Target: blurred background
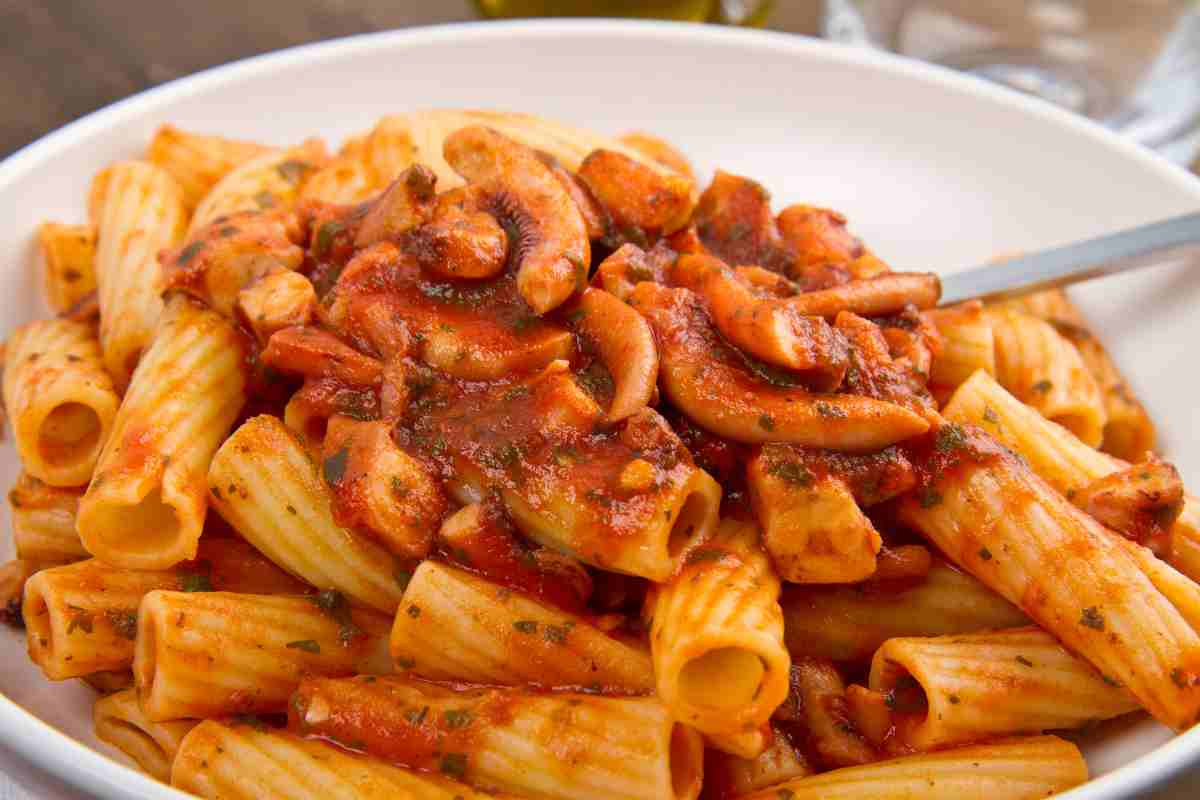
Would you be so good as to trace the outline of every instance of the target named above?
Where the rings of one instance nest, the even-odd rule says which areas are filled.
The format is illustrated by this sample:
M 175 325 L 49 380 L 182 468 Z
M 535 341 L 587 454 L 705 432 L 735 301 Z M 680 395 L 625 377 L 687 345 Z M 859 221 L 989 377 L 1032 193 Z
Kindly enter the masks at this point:
M 1192 164 L 1200 151 L 1200 0 L 256 0 L 207 0 L 201 3 L 128 0 L 114 4 L 83 0 L 0 0 L 0 25 L 7 43 L 0 51 L 0 100 L 9 111 L 0 122 L 0 157 L 67 122 L 137 91 L 216 65 L 289 46 L 366 32 L 487 17 L 554 15 L 635 16 L 756 26 L 884 49 L 962 70 L 1036 96 L 1098 120 L 1182 164 Z

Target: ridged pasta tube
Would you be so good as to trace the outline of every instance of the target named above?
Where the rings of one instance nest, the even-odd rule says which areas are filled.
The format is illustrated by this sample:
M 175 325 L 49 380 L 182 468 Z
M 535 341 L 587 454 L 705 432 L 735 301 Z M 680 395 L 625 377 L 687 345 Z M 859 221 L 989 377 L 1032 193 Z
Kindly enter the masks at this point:
M 411 669 L 417 675 L 437 680 L 479 682 L 503 685 L 573 686 L 629 693 L 650 693 L 655 687 L 650 657 L 644 649 L 612 637 L 578 617 L 464 571 L 433 561 L 424 561 L 412 575 L 391 632 L 391 655 L 398 666 Z
M 245 369 L 241 337 L 229 320 L 177 294 L 165 310 L 151 346 L 135 372 L 78 513 L 78 531 L 87 550 L 114 565 L 142 569 L 163 569 L 195 556 L 207 509 L 204 478 L 210 461 L 244 403 Z
M 1052 735 L 1010 740 L 894 759 L 861 766 L 845 768 L 779 784 L 742 797 L 737 800 L 909 800 L 918 796 L 924 800 L 1030 800 L 1048 797 L 1085 782 L 1088 777 L 1087 766 L 1077 746 Z
M 95 262 L 97 239 L 96 227 L 90 224 L 70 225 L 53 222 L 45 222 L 38 227 L 38 237 L 43 263 L 43 286 L 48 303 L 55 312 L 63 312 L 74 306 L 87 295 L 96 289 Z
M 13 544 L 18 558 L 49 564 L 73 562 L 88 557 L 76 529 L 76 517 L 79 501 L 83 493 L 81 488 L 51 487 L 23 471 L 8 495 L 11 512 Z
M 153 721 L 283 711 L 291 693 L 307 675 L 337 676 L 391 671 L 386 649 L 389 620 L 376 612 L 350 606 L 341 595 L 327 594 L 306 597 L 210 592 L 153 591 L 144 598 L 138 616 L 133 668 L 141 703 L 146 716 Z
M 1074 728 L 1137 710 L 1138 703 L 1129 692 L 1105 681 L 1088 663 L 1065 650 L 1051 635 L 1037 628 L 1029 627 L 957 636 L 890 639 L 882 645 L 873 659 L 869 687 L 880 692 L 892 691 L 906 675 L 917 681 L 928 704 L 927 712 L 912 724 L 900 724 L 896 728 L 900 743 L 924 751 L 993 737 Z
M 212 720 L 201 723 L 183 739 L 171 770 L 171 785 L 197 796 L 214 800 L 260 800 L 279 797 L 297 800 L 499 800 L 456 781 L 436 775 L 415 772 L 347 752 L 331 744 L 302 738 L 282 730 L 271 730 L 262 725 L 226 725 Z
M 3 377 L 3 404 L 12 423 L 16 448 L 27 473 L 53 486 L 82 486 L 89 480 L 115 420 L 120 401 L 105 367 L 93 326 L 84 323 L 65 320 L 43 320 L 19 327 L 8 339 Z
M 385 612 L 393 612 L 400 602 L 404 587 L 397 581 L 396 562 L 389 552 L 371 539 L 338 526 L 333 519 L 329 491 L 310 455 L 278 418 L 263 414 L 246 421 L 225 441 L 212 460 L 208 474 L 209 496 L 213 506 L 241 535 L 282 568 L 321 589 L 336 589 L 358 602 Z
M 100 316 L 100 339 L 106 367 L 120 389 L 127 385 L 142 352 L 151 343 L 162 308 L 162 272 L 158 259 L 159 252 L 176 245 L 183 235 L 187 220 L 182 191 L 175 179 L 163 169 L 146 162 L 132 161 L 117 163 L 103 170 L 93 181 L 89 199 L 89 207 L 99 238 L 95 260 L 95 266 Z
M 172 762 L 184 737 L 198 724 L 198 720 L 187 719 L 153 722 L 147 718 L 141 708 L 136 689 L 129 688 L 98 698 L 93 706 L 93 726 L 97 738 L 116 748 L 134 760 L 142 770 L 161 781 L 169 781 Z
M 654 698 L 610 698 L 587 694 L 529 693 L 511 689 L 454 690 L 410 679 L 367 676 L 342 680 L 312 679 L 304 682 L 289 705 L 289 723 L 296 731 L 351 744 L 372 755 L 422 770 L 440 772 L 484 788 L 555 800 L 586 797 L 592 800 L 689 800 L 698 796 L 702 775 L 702 744 L 698 733 L 673 720 L 664 705 Z
M 257 143 L 183 130 L 169 124 L 159 127 L 146 150 L 146 159 L 170 173 L 180 185 L 186 207 L 193 210 L 218 181 L 241 164 L 272 149 Z M 298 166 L 289 168 L 303 176 L 303 169 Z
M 654 599 L 647 606 L 652 616 L 650 639 L 659 696 L 676 718 L 708 734 L 729 734 L 762 727 L 787 695 L 790 659 L 783 642 L 783 618 L 778 602 L 780 583 L 758 541 L 758 530 L 753 524 L 725 519 L 711 538 L 688 552 L 680 572 L 667 583 L 656 587 Z

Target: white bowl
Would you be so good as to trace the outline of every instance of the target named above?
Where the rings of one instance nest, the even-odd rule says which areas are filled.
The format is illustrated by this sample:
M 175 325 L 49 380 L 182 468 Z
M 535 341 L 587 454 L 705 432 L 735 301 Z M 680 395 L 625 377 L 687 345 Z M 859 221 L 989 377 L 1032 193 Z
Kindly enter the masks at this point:
M 40 220 L 84 220 L 84 195 L 91 175 L 109 160 L 138 155 L 155 128 L 162 122 L 281 144 L 317 133 L 335 141 L 390 111 L 433 106 L 463 106 L 526 110 L 613 132 L 642 127 L 680 144 L 704 172 L 719 167 L 758 178 L 773 191 L 778 205 L 804 200 L 845 211 L 855 231 L 896 267 L 952 271 L 1002 254 L 1045 247 L 1200 208 L 1200 180 L 1089 123 L 1018 95 L 941 69 L 792 36 L 712 27 L 608 21 L 466 24 L 370 35 L 299 48 L 234 64 L 157 88 L 86 117 L 24 149 L 0 165 L 0 204 L 7 216 L 1 234 L 0 331 L 45 312 L 39 293 L 32 233 Z M 1078 297 L 1161 427 L 1167 452 L 1194 486 L 1199 482 L 1200 374 L 1183 368 L 1186 343 L 1200 341 L 1200 317 L 1188 311 L 1200 294 L 1200 272 L 1171 267 L 1087 286 Z M 129 770 L 91 736 L 89 691 L 73 683 L 50 685 L 26 660 L 21 636 L 3 631 L 0 646 L 6 662 L 0 683 L 0 767 L 36 788 L 38 797 L 76 796 L 66 785 L 108 798 L 183 798 L 180 794 Z M 1136 796 L 1200 759 L 1200 728 L 1177 738 L 1148 722 L 1086 741 L 1085 749 L 1097 780 L 1069 794 L 1078 800 Z M 12 448 L 3 448 L 0 479 L 15 480 L 17 467 Z

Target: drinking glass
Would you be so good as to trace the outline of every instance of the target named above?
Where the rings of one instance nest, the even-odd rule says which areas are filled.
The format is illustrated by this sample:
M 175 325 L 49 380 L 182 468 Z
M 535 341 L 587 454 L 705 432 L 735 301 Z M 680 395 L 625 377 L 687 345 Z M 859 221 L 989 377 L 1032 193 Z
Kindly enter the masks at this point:
M 1194 0 L 893 0 L 826 0 L 821 31 L 827 38 L 877 47 L 958 69 L 1035 96 L 1100 121 L 1149 146 L 1165 148 L 1175 145 L 1180 161 L 1191 157 L 1200 141 L 1200 5 Z

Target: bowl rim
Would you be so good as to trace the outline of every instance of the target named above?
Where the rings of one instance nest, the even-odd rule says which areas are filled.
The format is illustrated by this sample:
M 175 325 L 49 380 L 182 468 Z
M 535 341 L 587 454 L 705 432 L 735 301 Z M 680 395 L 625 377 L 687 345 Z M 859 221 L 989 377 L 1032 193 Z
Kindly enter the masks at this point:
M 895 74 L 954 93 L 981 98 L 1012 111 L 1014 117 L 1031 116 L 1088 138 L 1194 196 L 1200 204 L 1200 178 L 1097 123 L 1022 94 L 937 65 L 911 60 L 887 52 L 840 44 L 784 32 L 665 21 L 590 18 L 460 22 L 366 33 L 280 49 L 212 67 L 140 92 L 89 113 L 21 147 L 0 162 L 0 197 L 10 184 L 35 169 L 43 168 L 58 152 L 156 107 L 196 92 L 236 82 L 244 77 L 287 69 L 298 62 L 318 63 L 398 48 L 516 36 L 547 37 L 608 35 L 620 38 L 665 39 L 710 45 L 738 45 L 802 54 L 842 66 L 858 66 Z M 14 734 L 3 743 L 27 763 L 85 792 L 103 791 L 118 796 L 184 800 L 191 796 L 157 781 L 62 732 L 0 692 L 0 734 Z M 1200 762 L 1200 725 L 1118 768 L 1060 796 L 1072 800 L 1109 800 L 1138 796 Z

